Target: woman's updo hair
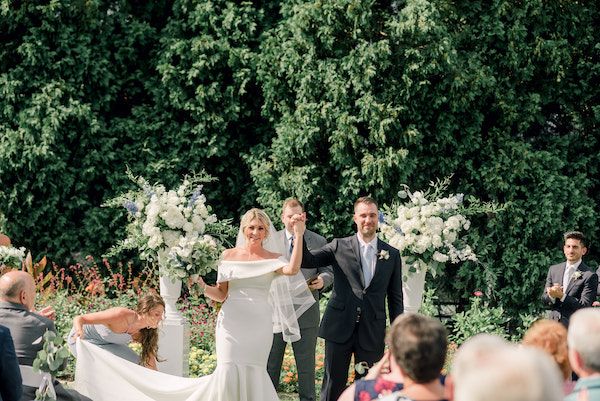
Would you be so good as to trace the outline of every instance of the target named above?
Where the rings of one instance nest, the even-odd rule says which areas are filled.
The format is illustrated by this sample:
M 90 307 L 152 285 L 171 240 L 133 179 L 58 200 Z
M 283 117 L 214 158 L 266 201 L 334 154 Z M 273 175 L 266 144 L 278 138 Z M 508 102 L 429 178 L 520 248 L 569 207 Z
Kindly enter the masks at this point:
M 240 225 L 242 233 L 244 233 L 246 228 L 249 226 L 251 221 L 255 219 L 259 220 L 263 224 L 265 228 L 265 239 L 269 237 L 270 233 L 271 220 L 268 216 L 262 209 L 257 208 L 253 208 L 249 210 L 242 216 Z

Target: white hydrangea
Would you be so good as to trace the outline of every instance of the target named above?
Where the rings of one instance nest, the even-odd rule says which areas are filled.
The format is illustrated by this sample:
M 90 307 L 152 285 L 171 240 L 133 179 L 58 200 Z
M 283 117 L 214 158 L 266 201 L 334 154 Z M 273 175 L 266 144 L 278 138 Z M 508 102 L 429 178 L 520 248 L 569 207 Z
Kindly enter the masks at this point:
M 141 259 L 158 264 L 161 274 L 180 279 L 198 274 L 203 275 L 216 268 L 223 249 L 223 245 L 206 230 L 214 229 L 216 235 L 221 235 L 231 228 L 228 222 L 218 220 L 216 215 L 211 213 L 200 183 L 210 181 L 210 176 L 200 175 L 188 180 L 187 178 L 174 190 L 168 190 L 162 185 L 151 185 L 142 177 L 130 177 L 139 187 L 139 191 L 114 199 L 109 205 L 125 206 L 129 212 L 130 223 L 127 231 L 129 236 L 112 249 L 139 249 Z
M 399 250 L 408 263 L 408 267 L 416 271 L 420 269 L 431 269 L 433 274 L 447 263 L 457 263 L 468 260 L 476 262 L 477 258 L 471 247 L 461 242 L 459 247 L 459 238 L 462 232 L 470 229 L 470 221 L 463 215 L 459 211 L 463 198 L 462 194 L 430 200 L 425 193 L 418 191 L 411 193 L 406 189 L 408 200 L 393 209 L 397 214 L 390 219 L 387 215 L 384 223 L 380 224 L 382 237 Z

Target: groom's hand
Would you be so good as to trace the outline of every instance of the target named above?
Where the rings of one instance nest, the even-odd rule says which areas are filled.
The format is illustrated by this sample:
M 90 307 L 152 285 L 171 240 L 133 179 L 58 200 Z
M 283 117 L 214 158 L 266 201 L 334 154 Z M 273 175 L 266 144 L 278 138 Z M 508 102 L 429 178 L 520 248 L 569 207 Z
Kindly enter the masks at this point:
M 319 290 L 323 288 L 324 286 L 324 282 L 322 277 L 320 276 L 319 276 L 309 283 L 309 288 L 312 290 Z

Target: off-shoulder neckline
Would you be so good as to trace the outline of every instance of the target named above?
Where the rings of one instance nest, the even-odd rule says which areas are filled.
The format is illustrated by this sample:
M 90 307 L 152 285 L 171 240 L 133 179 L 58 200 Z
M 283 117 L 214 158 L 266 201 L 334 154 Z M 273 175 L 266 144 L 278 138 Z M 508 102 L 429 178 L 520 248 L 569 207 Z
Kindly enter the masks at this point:
M 221 260 L 221 262 L 236 263 L 252 263 L 270 261 L 280 261 L 281 259 L 281 257 L 277 258 L 260 259 L 254 260 Z

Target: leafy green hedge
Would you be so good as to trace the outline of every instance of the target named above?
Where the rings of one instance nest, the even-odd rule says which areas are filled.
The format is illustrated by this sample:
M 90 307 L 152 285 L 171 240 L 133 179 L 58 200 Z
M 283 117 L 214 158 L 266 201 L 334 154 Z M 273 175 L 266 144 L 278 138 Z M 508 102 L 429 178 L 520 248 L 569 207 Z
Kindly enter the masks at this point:
M 561 232 L 575 227 L 587 233 L 594 245 L 598 240 L 599 77 L 600 33 L 594 29 L 600 15 L 596 2 L 425 1 L 421 0 L 383 2 L 351 0 L 270 2 L 190 1 L 54 1 L 16 2 L 1 0 L 0 13 L 0 210 L 6 218 L 3 229 L 18 243 L 60 262 L 73 259 L 73 253 L 101 254 L 121 236 L 125 217 L 98 205 L 129 188 L 125 168 L 170 185 L 185 173 L 205 169 L 220 180 L 205 189 L 220 216 L 236 218 L 246 208 L 260 204 L 276 216 L 281 199 L 294 194 L 307 202 L 312 227 L 330 238 L 351 233 L 351 203 L 359 195 L 372 194 L 383 203 L 391 203 L 403 182 L 419 189 L 435 178 L 455 173 L 451 189 L 509 205 L 498 217 L 476 220 L 472 234 L 483 263 L 451 270 L 437 284 L 448 294 L 461 299 L 478 287 L 507 309 L 525 309 L 537 304 L 547 266 L 561 259 Z

